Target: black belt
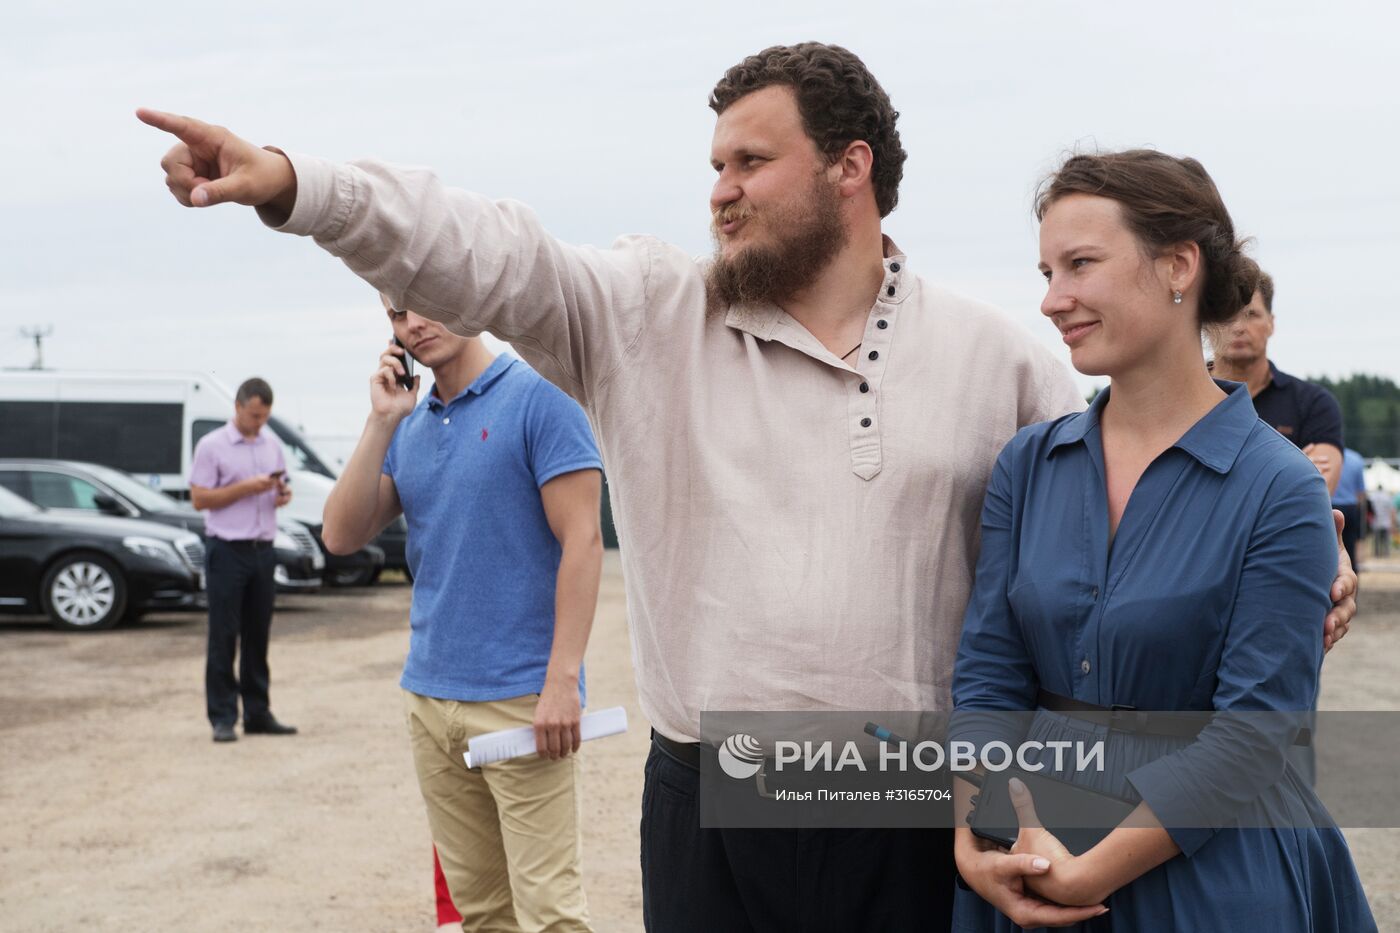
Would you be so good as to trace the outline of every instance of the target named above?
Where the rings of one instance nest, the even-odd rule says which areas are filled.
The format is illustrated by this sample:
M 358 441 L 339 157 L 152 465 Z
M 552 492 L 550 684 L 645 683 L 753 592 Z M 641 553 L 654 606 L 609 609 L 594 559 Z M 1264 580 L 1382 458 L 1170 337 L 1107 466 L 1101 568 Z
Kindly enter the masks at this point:
M 1113 731 L 1177 738 L 1193 739 L 1209 724 L 1212 714 L 1208 712 L 1173 713 L 1169 712 L 1146 712 L 1127 705 L 1117 704 L 1106 707 L 1049 692 L 1043 689 L 1038 692 L 1036 703 L 1042 708 L 1105 726 Z M 1305 746 L 1311 744 L 1311 729 L 1303 727 L 1292 744 Z
M 211 540 L 235 547 L 240 548 L 253 549 L 272 548 L 274 544 L 273 540 L 253 539 L 224 539 L 216 537 L 211 537 Z
M 653 729 L 651 735 L 653 743 L 665 754 L 677 762 L 698 771 L 701 766 L 701 760 L 702 750 L 706 747 L 701 743 L 687 743 L 677 742 L 666 737 Z

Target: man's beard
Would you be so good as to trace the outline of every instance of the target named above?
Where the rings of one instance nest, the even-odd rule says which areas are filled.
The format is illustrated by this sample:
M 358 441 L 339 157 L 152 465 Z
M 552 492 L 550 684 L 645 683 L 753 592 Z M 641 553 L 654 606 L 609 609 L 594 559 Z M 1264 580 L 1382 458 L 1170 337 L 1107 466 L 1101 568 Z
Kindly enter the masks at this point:
M 762 303 L 780 304 L 812 284 L 848 242 L 848 233 L 842 221 L 839 193 L 818 174 L 806 199 L 801 203 L 772 208 L 758 215 L 739 209 L 717 211 L 711 227 L 717 249 L 706 275 L 708 311 L 714 314 L 732 305 Z M 770 241 L 744 247 L 727 257 L 721 253 L 719 227 L 724 222 L 746 216 L 756 218 L 770 236 Z

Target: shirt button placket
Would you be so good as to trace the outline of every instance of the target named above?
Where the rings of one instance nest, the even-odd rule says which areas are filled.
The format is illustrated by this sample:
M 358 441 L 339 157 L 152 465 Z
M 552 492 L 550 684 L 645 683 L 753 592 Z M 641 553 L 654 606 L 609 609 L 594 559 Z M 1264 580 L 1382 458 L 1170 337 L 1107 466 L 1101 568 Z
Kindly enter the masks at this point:
M 853 454 L 859 459 L 869 454 L 857 454 L 856 451 L 868 451 L 873 447 L 878 461 L 880 442 L 875 416 L 875 402 L 873 385 L 881 378 L 881 373 L 876 370 L 888 345 L 889 337 L 892 330 L 889 318 L 893 307 L 888 302 L 898 294 L 895 275 L 900 269 L 899 262 L 891 262 L 871 315 L 874 325 L 872 329 L 868 326 L 865 336 L 865 360 L 872 365 L 854 385 L 857 394 L 851 397 L 852 434 Z M 868 479 L 874 473 L 862 475 Z
M 887 332 L 890 326 L 888 319 L 882 316 L 885 312 L 883 301 L 878 301 L 873 312 L 875 316 L 875 327 L 877 332 Z M 890 298 L 894 297 L 897 291 L 892 274 L 886 278 L 883 295 Z M 873 363 L 881 359 L 881 350 L 877 347 L 871 347 L 866 354 L 867 360 Z M 876 343 L 878 337 L 881 346 L 887 337 L 887 333 L 878 333 L 867 336 L 867 344 Z M 869 394 L 871 390 L 869 380 L 862 380 L 857 387 L 860 394 Z M 861 428 L 870 428 L 874 421 L 870 415 L 862 418 L 858 422 Z M 870 411 L 873 406 L 873 398 L 861 406 L 864 411 Z M 892 262 L 889 267 L 891 272 L 899 272 L 899 263 Z

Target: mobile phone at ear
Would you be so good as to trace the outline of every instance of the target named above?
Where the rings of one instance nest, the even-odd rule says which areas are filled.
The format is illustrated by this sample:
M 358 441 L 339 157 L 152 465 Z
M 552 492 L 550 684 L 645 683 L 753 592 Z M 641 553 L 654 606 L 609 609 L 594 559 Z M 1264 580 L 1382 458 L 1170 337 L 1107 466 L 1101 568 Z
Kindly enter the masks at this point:
M 404 350 L 402 361 L 404 368 L 404 374 L 397 376 L 398 384 L 408 390 L 412 391 L 414 387 L 414 374 L 415 360 L 401 341 L 396 336 L 393 343 Z

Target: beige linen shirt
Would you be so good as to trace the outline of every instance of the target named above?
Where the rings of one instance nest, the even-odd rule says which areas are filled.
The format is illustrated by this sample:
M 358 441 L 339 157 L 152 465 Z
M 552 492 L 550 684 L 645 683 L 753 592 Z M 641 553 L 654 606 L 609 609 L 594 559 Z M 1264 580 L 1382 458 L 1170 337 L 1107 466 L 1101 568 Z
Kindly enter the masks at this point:
M 1000 313 L 925 281 L 887 238 L 885 272 L 855 363 L 847 366 L 779 307 L 764 305 L 706 314 L 705 262 L 650 237 L 623 237 L 609 250 L 570 246 L 548 236 L 528 207 L 447 188 L 430 171 L 369 161 L 339 164 L 291 154 L 299 185 L 295 208 L 281 230 L 310 237 L 391 299 L 468 336 L 485 331 L 511 343 L 536 369 L 583 404 L 599 441 L 621 545 L 635 668 L 643 712 L 657 730 L 678 741 L 697 738 L 701 710 L 948 710 L 953 663 L 978 551 L 980 506 L 995 457 L 1018 428 L 1084 407 L 1064 366 Z

